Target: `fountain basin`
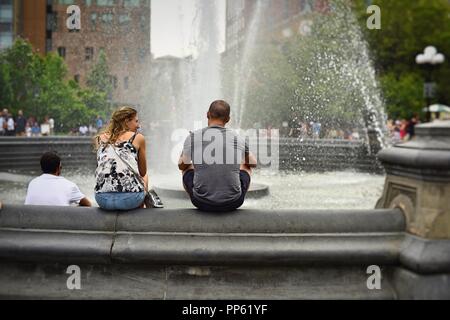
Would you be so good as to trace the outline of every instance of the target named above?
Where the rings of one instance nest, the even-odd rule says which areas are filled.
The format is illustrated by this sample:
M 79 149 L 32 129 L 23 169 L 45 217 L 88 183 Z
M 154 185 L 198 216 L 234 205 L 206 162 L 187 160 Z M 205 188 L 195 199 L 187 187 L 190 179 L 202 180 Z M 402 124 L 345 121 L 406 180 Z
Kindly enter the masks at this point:
M 154 186 L 155 191 L 162 196 L 171 198 L 180 199 L 189 199 L 188 195 L 181 185 L 175 184 L 166 183 Z M 259 199 L 265 197 L 269 195 L 269 186 L 259 183 L 254 183 L 252 182 L 245 198 L 255 199 Z

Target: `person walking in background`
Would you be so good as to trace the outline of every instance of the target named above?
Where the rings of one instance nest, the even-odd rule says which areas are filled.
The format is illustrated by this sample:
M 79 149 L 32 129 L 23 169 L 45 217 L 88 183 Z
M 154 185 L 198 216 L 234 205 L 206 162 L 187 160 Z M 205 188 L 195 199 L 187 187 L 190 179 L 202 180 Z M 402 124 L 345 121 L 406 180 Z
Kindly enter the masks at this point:
M 54 135 L 55 122 L 53 118 L 52 117 L 47 121 L 49 122 L 50 130 L 50 135 Z
M 43 123 L 41 123 L 40 130 L 40 132 L 42 136 L 48 136 L 50 133 L 50 125 L 48 116 L 46 116 Z
M 103 127 L 103 122 L 102 118 L 98 115 L 97 114 L 96 122 L 96 126 L 98 131 L 100 131 Z
M 7 120 L 3 113 L 4 112 L 0 113 L 0 136 L 4 136 L 6 134 Z
M 85 125 L 80 125 L 79 130 L 79 134 L 82 136 L 87 136 L 89 131 L 88 127 Z
M 410 120 L 408 124 L 407 131 L 410 140 L 414 138 L 415 136 L 415 126 L 420 123 L 419 118 L 417 114 L 414 114 L 414 115 Z
M 400 120 L 396 120 L 395 123 L 393 137 L 392 142 L 395 144 L 401 142 L 401 134 L 400 132 L 401 122 Z
M 31 136 L 34 137 L 38 137 L 42 134 L 40 134 L 41 130 L 40 132 L 40 127 L 37 121 L 34 121 L 33 126 L 31 128 Z
M 407 135 L 407 131 L 408 123 L 406 119 L 402 119 L 400 126 L 400 140 L 405 140 Z
M 16 136 L 25 136 L 26 132 L 26 126 L 27 122 L 25 117 L 23 115 L 23 111 L 19 109 L 18 114 L 16 121 Z
M 15 122 L 13 117 L 12 114 L 8 114 L 7 120 L 6 133 L 7 136 L 15 136 Z

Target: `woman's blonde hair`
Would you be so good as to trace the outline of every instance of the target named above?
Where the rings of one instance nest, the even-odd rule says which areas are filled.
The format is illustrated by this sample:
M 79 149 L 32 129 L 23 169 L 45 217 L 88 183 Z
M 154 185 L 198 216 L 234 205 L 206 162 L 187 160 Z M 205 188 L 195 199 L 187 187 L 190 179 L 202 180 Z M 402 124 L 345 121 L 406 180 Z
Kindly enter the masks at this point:
M 126 125 L 126 120 L 132 120 L 137 114 L 137 110 L 127 106 L 125 106 L 120 108 L 113 113 L 110 121 L 108 125 L 105 130 L 100 133 L 96 136 L 97 141 L 103 133 L 109 136 L 107 143 L 110 144 L 115 144 L 117 141 L 120 135 L 128 131 L 128 127 Z

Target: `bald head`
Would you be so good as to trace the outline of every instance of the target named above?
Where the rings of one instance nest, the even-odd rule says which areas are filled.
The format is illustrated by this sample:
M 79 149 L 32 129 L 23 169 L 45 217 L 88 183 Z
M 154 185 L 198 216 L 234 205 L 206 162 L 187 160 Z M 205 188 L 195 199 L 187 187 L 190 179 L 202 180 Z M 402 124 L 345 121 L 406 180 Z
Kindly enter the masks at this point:
M 212 103 L 209 109 L 208 114 L 208 119 L 211 120 L 217 120 L 221 121 L 225 123 L 229 122 L 230 118 L 230 105 L 226 102 L 222 100 L 217 100 Z

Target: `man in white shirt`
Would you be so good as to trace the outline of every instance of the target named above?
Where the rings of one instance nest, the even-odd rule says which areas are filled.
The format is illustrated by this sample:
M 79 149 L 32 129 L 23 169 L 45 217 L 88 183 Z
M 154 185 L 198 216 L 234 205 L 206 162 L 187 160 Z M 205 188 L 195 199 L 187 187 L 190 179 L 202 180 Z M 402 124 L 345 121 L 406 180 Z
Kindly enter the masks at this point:
M 80 206 L 90 207 L 91 203 L 80 190 L 76 184 L 60 176 L 62 168 L 59 156 L 52 152 L 47 152 L 42 156 L 40 161 L 43 174 L 30 182 L 28 188 L 25 205 L 67 206 L 73 204 L 77 204 Z
M 2 113 L 0 113 L 0 136 L 6 135 L 5 134 L 5 132 L 6 120 Z
M 6 135 L 9 136 L 15 136 L 15 122 L 13 116 L 10 114 L 9 113 L 7 120 L 7 128 Z

